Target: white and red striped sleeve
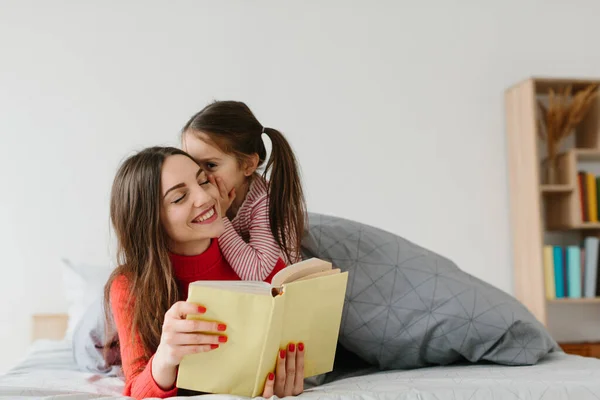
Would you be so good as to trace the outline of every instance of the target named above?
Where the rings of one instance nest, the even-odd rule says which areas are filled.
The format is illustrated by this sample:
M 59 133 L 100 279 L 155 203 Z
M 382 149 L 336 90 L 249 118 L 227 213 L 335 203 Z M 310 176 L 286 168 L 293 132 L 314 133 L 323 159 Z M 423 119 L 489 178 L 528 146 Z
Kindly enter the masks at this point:
M 270 275 L 281 255 L 281 251 L 271 232 L 268 215 L 268 205 L 266 194 L 254 204 L 249 219 L 249 241 L 245 242 L 237 232 L 228 218 L 223 218 L 225 229 L 224 233 L 219 237 L 219 245 L 224 256 L 239 277 L 243 280 L 255 280 L 262 281 Z

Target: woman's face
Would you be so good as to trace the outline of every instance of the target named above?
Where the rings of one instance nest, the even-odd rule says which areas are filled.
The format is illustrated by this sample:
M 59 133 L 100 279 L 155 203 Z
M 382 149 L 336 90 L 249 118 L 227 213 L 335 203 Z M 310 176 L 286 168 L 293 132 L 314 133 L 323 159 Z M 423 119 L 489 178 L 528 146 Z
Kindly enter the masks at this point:
M 220 236 L 225 229 L 219 212 L 220 208 L 218 203 L 217 190 L 208 182 L 206 174 L 192 159 L 182 155 L 173 155 L 166 158 L 163 164 L 161 172 L 161 222 L 169 238 L 169 249 L 176 253 L 186 255 L 194 255 L 203 252 L 210 243 L 210 239 Z

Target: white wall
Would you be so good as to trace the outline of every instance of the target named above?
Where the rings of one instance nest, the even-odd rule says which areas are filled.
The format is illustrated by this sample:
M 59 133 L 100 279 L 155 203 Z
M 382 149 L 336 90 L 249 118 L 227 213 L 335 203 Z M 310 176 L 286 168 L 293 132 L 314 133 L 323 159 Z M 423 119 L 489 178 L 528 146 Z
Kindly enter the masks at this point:
M 463 269 L 512 293 L 502 91 L 510 85 L 532 75 L 599 76 L 600 64 L 598 48 L 600 3 L 592 1 L 551 2 L 512 0 L 493 2 L 469 1 L 338 1 L 258 2 L 236 1 L 200 2 L 98 1 L 94 2 L 0 0 L 0 259 L 0 372 L 24 353 L 29 339 L 29 318 L 32 313 L 65 311 L 65 300 L 61 297 L 60 258 L 97 263 L 109 263 L 108 193 L 118 162 L 132 150 L 155 144 L 176 143 L 178 130 L 189 116 L 213 99 L 240 99 L 249 103 L 264 124 L 286 132 L 302 164 L 310 210 L 351 218 L 387 229 L 454 259 Z

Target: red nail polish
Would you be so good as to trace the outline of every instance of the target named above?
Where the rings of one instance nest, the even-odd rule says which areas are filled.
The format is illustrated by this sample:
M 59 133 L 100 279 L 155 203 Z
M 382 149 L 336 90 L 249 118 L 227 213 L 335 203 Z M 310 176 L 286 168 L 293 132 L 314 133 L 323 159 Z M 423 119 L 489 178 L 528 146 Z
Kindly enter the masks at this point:
M 227 328 L 228 327 L 224 324 L 219 324 L 217 328 L 218 328 L 218 331 L 225 331 Z
M 218 340 L 221 343 L 226 343 L 228 339 L 226 336 L 220 336 Z
M 205 313 L 206 313 L 207 309 L 206 308 L 202 306 L 198 306 L 198 312 L 202 314 Z
M 210 345 L 211 349 L 216 349 L 220 346 L 217 344 L 212 344 Z
M 304 351 L 304 345 L 301 341 L 299 344 L 298 342 L 298 351 Z
M 274 379 L 274 375 L 272 372 L 268 374 L 268 379 L 269 381 L 273 381 Z
M 285 350 L 280 350 L 280 358 L 283 359 L 285 358 L 286 352 Z
M 291 343 L 290 343 L 288 347 L 289 352 L 294 352 L 295 350 L 295 344 Z

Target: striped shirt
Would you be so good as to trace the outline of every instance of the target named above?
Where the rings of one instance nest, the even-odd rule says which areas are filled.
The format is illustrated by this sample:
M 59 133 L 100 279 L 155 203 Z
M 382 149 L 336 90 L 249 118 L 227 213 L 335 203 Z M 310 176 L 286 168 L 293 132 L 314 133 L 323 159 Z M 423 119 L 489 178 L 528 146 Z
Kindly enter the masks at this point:
M 222 253 L 233 269 L 242 280 L 250 280 L 263 281 L 273 270 L 280 257 L 287 265 L 291 263 L 283 253 L 277 244 L 270 229 L 267 190 L 266 182 L 260 176 L 254 176 L 245 199 L 232 222 L 225 215 L 223 219 L 225 230 L 218 240 Z

